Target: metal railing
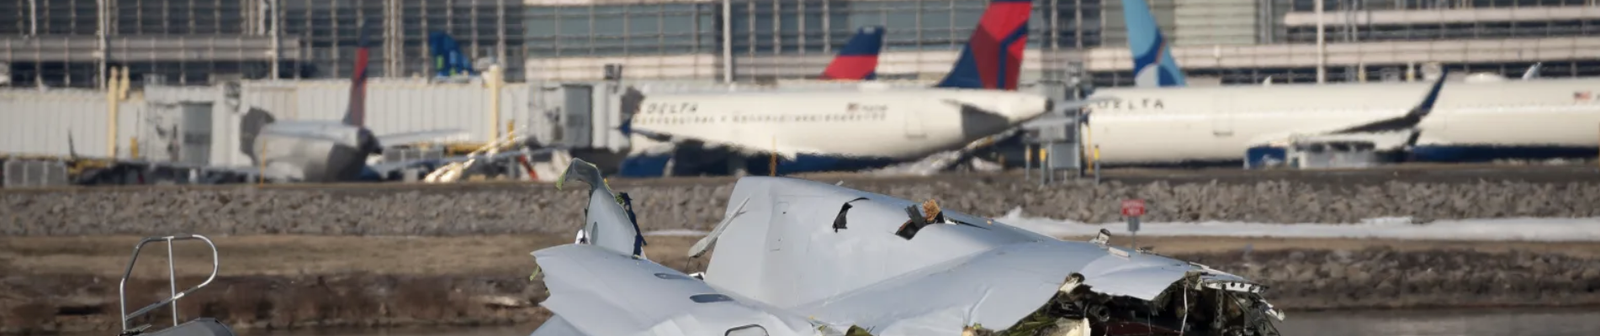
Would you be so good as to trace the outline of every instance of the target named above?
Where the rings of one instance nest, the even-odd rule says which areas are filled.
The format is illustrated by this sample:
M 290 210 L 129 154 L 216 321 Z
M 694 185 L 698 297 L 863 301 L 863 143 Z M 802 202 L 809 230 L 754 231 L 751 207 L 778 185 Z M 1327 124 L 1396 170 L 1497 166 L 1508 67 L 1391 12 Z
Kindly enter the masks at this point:
M 119 303 L 121 315 L 122 335 L 135 334 L 150 325 L 141 326 L 136 330 L 130 330 L 127 325 L 130 320 L 148 313 L 162 306 L 171 305 L 173 323 L 174 327 L 179 324 L 178 306 L 173 303 L 191 293 L 211 283 L 216 277 L 219 265 L 216 246 L 210 239 L 197 234 L 145 238 L 135 246 L 133 255 L 124 274 L 119 283 Z M 127 313 L 125 287 L 128 279 L 143 247 L 147 244 L 160 241 L 167 244 L 170 298 L 164 300 L 137 310 L 131 314 Z M 182 292 L 176 290 L 175 264 L 173 257 L 172 240 L 189 240 L 190 239 L 202 240 L 211 248 L 213 258 L 211 275 L 203 282 Z

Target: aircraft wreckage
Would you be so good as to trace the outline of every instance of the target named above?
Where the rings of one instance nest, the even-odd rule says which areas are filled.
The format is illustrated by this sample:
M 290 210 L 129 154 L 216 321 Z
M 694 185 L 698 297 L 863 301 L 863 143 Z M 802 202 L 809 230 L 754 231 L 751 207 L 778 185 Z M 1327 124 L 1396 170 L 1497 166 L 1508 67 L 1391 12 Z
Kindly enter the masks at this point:
M 1063 241 L 989 219 L 941 209 L 932 201 L 921 203 L 827 184 L 791 178 L 747 177 L 738 180 L 723 221 L 688 252 L 696 258 L 713 246 L 717 251 L 706 272 L 687 275 L 643 258 L 640 247 L 644 243 L 625 195 L 613 193 L 592 165 L 576 159 L 567 173 L 592 185 L 587 215 L 578 243 L 533 251 L 550 295 L 542 304 L 556 315 L 531 335 L 1247 335 L 1280 335 L 1272 322 L 1284 316 L 1261 297 L 1264 287 L 1241 277 L 1193 263 L 1107 245 L 1105 230 L 1094 242 Z

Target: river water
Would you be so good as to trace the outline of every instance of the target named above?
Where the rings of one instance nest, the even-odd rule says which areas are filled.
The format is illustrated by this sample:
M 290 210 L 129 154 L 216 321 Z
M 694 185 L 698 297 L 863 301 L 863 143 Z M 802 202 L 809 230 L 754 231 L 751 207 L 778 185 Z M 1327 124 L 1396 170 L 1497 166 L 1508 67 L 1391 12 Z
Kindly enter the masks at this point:
M 1584 309 L 1527 309 L 1390 311 L 1289 313 L 1286 320 L 1278 324 L 1280 331 L 1287 336 L 1345 336 L 1356 335 L 1415 336 L 1455 335 L 1469 336 L 1514 336 L 1519 335 L 1542 336 L 1600 336 L 1600 309 Z M 252 336 L 525 336 L 532 332 L 532 327 L 488 327 L 455 329 L 333 330 L 309 330 L 285 332 L 240 332 Z

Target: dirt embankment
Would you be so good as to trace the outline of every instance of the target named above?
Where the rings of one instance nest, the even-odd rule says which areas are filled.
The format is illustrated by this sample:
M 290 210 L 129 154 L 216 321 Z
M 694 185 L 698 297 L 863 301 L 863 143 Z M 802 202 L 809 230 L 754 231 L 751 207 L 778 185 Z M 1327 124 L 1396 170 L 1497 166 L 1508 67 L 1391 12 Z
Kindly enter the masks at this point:
M 367 274 L 339 274 L 333 275 L 277 276 L 220 276 L 206 287 L 178 301 L 177 307 L 181 318 L 214 317 L 237 329 L 284 329 L 333 326 L 409 326 L 507 324 L 537 322 L 548 316 L 548 312 L 537 308 L 535 298 L 543 298 L 543 287 L 528 281 L 527 275 L 429 276 Z M 0 290 L 10 294 L 0 301 L 0 333 L 17 334 L 92 332 L 115 333 L 118 329 L 117 279 L 80 275 L 47 275 L 43 276 L 13 276 L 0 280 Z M 168 282 L 162 280 L 132 280 L 127 288 L 130 312 L 168 297 Z M 129 324 L 135 326 L 145 324 L 170 325 L 171 308 L 163 307 Z M 204 277 L 180 276 L 180 290 L 203 281 Z
M 538 324 L 549 314 L 535 305 L 547 296 L 541 283 L 527 280 L 535 264 L 528 252 L 566 242 L 565 235 L 529 235 L 525 236 L 401 238 L 370 237 L 258 236 L 215 237 L 222 260 L 219 279 L 178 303 L 182 317 L 214 316 L 239 329 L 272 329 L 326 326 L 399 326 L 489 324 Z M 1147 237 L 1140 243 L 1177 258 L 1195 261 L 1268 284 L 1268 299 L 1291 312 L 1307 309 L 1600 305 L 1600 243 L 1433 242 L 1333 239 Z M 117 284 L 136 236 L 113 237 L 0 237 L 0 335 L 85 331 L 113 331 L 118 328 Z M 142 257 L 128 288 L 130 312 L 167 295 L 165 248 L 154 244 Z M 689 261 L 682 254 L 696 237 L 652 237 L 646 252 L 663 265 L 688 272 L 704 270 L 704 261 Z M 175 252 L 181 289 L 200 282 L 210 269 L 209 250 L 195 244 L 179 244 Z M 156 326 L 170 318 L 162 310 L 151 317 Z

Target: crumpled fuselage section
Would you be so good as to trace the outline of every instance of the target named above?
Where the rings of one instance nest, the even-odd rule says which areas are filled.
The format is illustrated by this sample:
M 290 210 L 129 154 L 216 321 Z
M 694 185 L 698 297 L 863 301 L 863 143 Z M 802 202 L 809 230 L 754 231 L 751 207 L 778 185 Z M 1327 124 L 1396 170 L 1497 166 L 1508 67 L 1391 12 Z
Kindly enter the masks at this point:
M 916 202 L 816 182 L 783 178 L 749 177 L 741 179 L 731 196 L 728 225 L 718 239 L 705 278 L 713 286 L 840 327 L 854 326 L 874 335 L 962 335 L 963 331 L 1011 330 L 1007 335 L 1025 335 L 1027 330 L 1058 330 L 1075 323 L 1088 325 L 1093 335 L 1147 335 L 1152 330 L 1184 331 L 1187 335 L 1226 334 L 1230 330 L 1257 329 L 1237 335 L 1275 335 L 1257 286 L 1238 276 L 1150 253 L 1133 252 L 1088 242 L 1064 241 L 1013 227 L 993 220 L 942 209 L 934 202 Z M 742 204 L 743 211 L 733 211 L 733 204 Z

